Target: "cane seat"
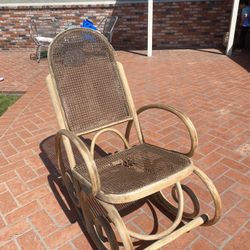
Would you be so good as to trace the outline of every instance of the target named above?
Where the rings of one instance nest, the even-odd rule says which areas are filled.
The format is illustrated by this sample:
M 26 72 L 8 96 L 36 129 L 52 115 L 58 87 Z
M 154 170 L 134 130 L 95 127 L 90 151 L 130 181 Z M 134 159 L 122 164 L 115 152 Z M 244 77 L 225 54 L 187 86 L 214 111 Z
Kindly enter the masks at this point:
M 193 171 L 192 167 L 192 163 L 190 159 L 184 155 L 176 152 L 166 150 L 153 145 L 145 144 L 147 143 L 138 145 L 126 150 L 104 157 L 96 159 L 95 161 L 100 179 L 101 183 L 101 189 L 104 193 L 121 194 L 131 192 L 152 184 L 167 178 L 168 179 L 177 174 L 182 175 L 183 170 L 190 169 L 185 176 Z M 84 163 L 75 167 L 74 170 L 76 176 L 81 182 L 81 177 L 90 181 L 88 173 Z

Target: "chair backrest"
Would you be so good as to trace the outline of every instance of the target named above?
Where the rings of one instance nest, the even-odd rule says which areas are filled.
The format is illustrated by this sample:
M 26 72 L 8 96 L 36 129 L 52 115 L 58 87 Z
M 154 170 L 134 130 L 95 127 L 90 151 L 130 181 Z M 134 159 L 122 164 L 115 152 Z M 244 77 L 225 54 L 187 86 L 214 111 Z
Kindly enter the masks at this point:
M 50 72 L 56 89 L 68 128 L 75 133 L 79 134 L 109 126 L 113 124 L 132 119 L 131 107 L 127 100 L 127 96 L 116 63 L 112 47 L 105 37 L 100 33 L 90 29 L 80 28 L 73 28 L 59 34 L 54 40 L 50 46 L 48 56 Z
M 103 18 L 101 22 L 100 21 L 100 25 L 98 25 L 101 30 L 102 34 L 107 38 L 109 42 L 111 42 L 113 33 L 113 30 L 118 19 L 118 16 L 108 16 L 104 18 Z M 101 26 L 103 27 L 100 27 Z
M 55 18 L 31 18 L 30 31 L 32 37 L 39 37 L 37 36 L 43 37 L 47 37 L 54 38 L 59 31 L 59 21 Z

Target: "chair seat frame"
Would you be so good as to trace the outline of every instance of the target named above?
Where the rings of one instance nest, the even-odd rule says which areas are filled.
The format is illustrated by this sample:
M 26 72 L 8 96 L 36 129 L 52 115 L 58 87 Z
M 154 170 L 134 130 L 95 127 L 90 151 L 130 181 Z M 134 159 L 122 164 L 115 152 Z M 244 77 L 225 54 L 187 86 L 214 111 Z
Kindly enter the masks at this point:
M 140 127 L 138 117 L 143 112 L 150 109 L 160 109 L 171 113 L 179 118 L 185 125 L 189 133 L 191 141 L 191 146 L 189 151 L 184 154 L 188 157 L 192 157 L 198 144 L 197 133 L 192 122 L 185 114 L 173 107 L 161 104 L 146 105 L 136 111 L 132 99 L 123 67 L 121 63 L 117 62 L 117 67 L 124 86 L 133 117 L 125 121 L 128 122 L 125 136 L 113 127 L 113 124 L 77 134 L 70 131 L 60 101 L 56 88 L 53 70 L 47 78 L 47 84 L 60 128 L 56 136 L 56 151 L 59 168 L 66 188 L 71 198 L 73 203 L 82 217 L 87 229 L 98 249 L 119 249 L 119 245 L 113 230 L 111 224 L 115 226 L 125 249 L 130 250 L 134 249 L 132 238 L 147 241 L 152 241 L 154 242 L 145 249 L 158 249 L 162 247 L 187 232 L 201 225 L 208 226 L 215 224 L 220 218 L 222 211 L 222 206 L 220 196 L 212 181 L 208 178 L 206 174 L 192 163 L 186 169 L 152 184 L 130 192 L 121 194 L 115 194 L 105 193 L 102 191 L 100 179 L 94 156 L 94 150 L 98 137 L 103 133 L 114 133 L 123 141 L 125 148 L 130 148 L 129 138 L 132 125 L 134 124 L 138 135 L 139 143 L 144 144 L 143 134 Z M 172 226 L 162 232 L 151 235 L 147 235 L 134 232 L 128 229 L 116 205 L 136 201 L 143 198 L 151 201 L 160 206 L 173 215 L 175 219 Z M 211 218 L 206 214 L 200 214 L 200 211 L 198 199 L 191 189 L 181 183 L 182 180 L 191 175 L 195 174 L 207 188 L 212 198 L 214 205 L 214 214 Z M 85 164 L 89 176 L 88 180 L 84 178 L 75 171 L 76 162 L 72 148 L 73 144 L 79 152 Z M 89 149 L 79 137 L 81 135 L 96 131 L 96 133 Z M 184 198 L 183 191 L 187 193 L 193 204 L 193 213 L 184 212 Z M 162 190 L 173 185 L 172 195 L 178 206 L 174 206 L 164 195 Z M 93 199 L 102 209 L 105 213 L 95 216 L 92 211 L 89 199 Z M 68 160 L 70 165 L 69 169 L 65 167 L 62 155 L 62 142 L 66 151 Z

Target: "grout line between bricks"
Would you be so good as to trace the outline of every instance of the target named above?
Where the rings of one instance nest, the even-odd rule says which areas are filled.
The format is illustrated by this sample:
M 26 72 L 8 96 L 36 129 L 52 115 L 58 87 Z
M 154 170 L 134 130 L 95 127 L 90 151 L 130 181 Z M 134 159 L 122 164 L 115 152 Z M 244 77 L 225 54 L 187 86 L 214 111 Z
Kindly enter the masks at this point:
M 8 241 L 3 243 L 2 245 L 0 241 L 0 247 L 1 247 L 8 243 L 9 242 L 11 242 L 13 240 L 17 241 L 15 240 L 20 236 L 21 236 L 30 231 L 30 228 L 29 228 L 21 234 L 16 235 L 16 234 L 11 237 L 11 240 Z M 17 244 L 19 248 L 17 249 L 21 249 L 18 243 Z M 27 222 L 27 218 L 26 218 L 23 220 Z M 17 222 L 13 223 L 15 224 L 11 224 L 13 225 L 19 223 Z M 9 224 L 6 226 L 11 226 Z
M 19 244 L 18 243 L 16 238 L 13 239 L 13 240 L 15 243 L 18 250 L 22 250 Z
M 192 242 L 191 241 L 187 247 L 187 249 L 193 250 L 192 249 L 193 243 L 194 245 L 196 241 L 197 242 L 201 237 L 201 236 L 199 233 L 198 235 Z
M 57 245 L 55 249 L 59 249 L 61 247 L 65 244 L 70 242 L 70 241 L 75 239 L 81 235 L 82 234 L 84 233 L 82 231 L 76 235 L 74 235 L 76 236 L 72 238 L 72 239 L 65 242 L 61 242 L 58 246 Z M 47 237 L 47 236 L 46 235 L 46 237 Z
M 27 220 L 33 230 L 38 237 L 42 243 L 44 245 L 45 249 L 49 250 L 49 248 L 43 238 L 40 234 L 37 229 L 33 224 L 31 221 L 31 220 L 28 216 Z
M 235 179 L 232 179 L 234 178 L 230 176 L 226 176 L 226 177 L 235 182 Z M 236 182 L 242 186 L 247 187 L 249 186 L 244 184 L 243 184 L 239 182 Z M 247 177 L 247 176 L 237 171 L 235 172 L 237 172 L 243 176 Z M 230 169 L 230 170 L 234 172 L 234 169 Z
M 5 130 L 1 137 L 0 138 L 0 139 L 3 138 L 10 129 L 15 122 L 23 115 L 30 105 L 42 92 L 46 86 L 43 85 L 38 93 L 28 102 L 22 110 L 22 112 L 18 113 L 18 115 L 11 121 L 9 125 Z M 33 90 L 36 85 L 36 84 L 32 86 L 31 90 L 26 92 L 21 98 L 23 98 L 26 94 L 26 98 L 28 94 L 32 93 Z
M 17 208 L 12 210 L 5 214 L 7 215 L 11 213 L 12 212 L 13 212 L 21 207 L 22 207 L 22 203 L 21 205 L 19 202 L 13 194 L 9 188 L 7 184 L 7 192 L 8 190 L 10 194 L 18 206 Z
M 47 245 L 43 238 L 40 234 L 36 228 L 32 223 L 30 220 L 29 216 L 27 219 L 27 220 L 32 229 L 39 239 L 40 241 L 43 245 L 44 248 L 45 246 L 45 249 L 49 250 L 50 249 Z
M 69 243 L 73 250 L 78 250 L 75 246 L 72 241 L 69 241 Z
M 130 221 L 131 226 L 132 224 L 137 230 L 138 228 L 138 232 L 142 234 L 144 234 L 145 233 L 143 229 L 138 226 L 134 221 Z
M 238 228 L 235 233 L 231 235 L 231 239 L 228 239 L 223 242 L 221 248 L 222 250 L 227 244 L 227 242 L 228 244 L 230 240 L 234 239 L 234 238 L 245 226 L 249 221 L 248 219 L 243 225 Z
M 81 232 L 68 241 L 65 243 L 69 243 L 72 247 L 74 250 L 78 250 L 74 244 L 73 241 L 74 240 L 80 236 L 83 235 L 85 238 L 85 235 L 82 231 L 81 229 Z M 87 238 L 86 239 L 88 242 Z
M 58 231 L 63 228 L 65 227 L 60 226 L 56 220 L 55 217 L 59 215 L 61 212 L 61 211 L 55 214 L 56 215 L 51 215 L 51 213 L 45 208 L 43 206 L 40 201 L 40 200 L 41 199 L 37 200 L 38 204 L 39 204 L 50 218 L 54 223 L 58 229 L 59 230 L 55 230 Z M 55 232 L 55 231 L 46 236 L 47 237 Z

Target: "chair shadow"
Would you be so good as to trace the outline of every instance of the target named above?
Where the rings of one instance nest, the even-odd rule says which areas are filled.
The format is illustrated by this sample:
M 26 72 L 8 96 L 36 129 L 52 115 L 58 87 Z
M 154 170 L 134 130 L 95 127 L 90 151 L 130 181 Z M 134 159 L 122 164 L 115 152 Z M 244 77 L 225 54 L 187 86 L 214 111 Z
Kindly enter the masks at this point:
M 212 54 L 224 56 L 225 55 L 224 50 L 223 48 L 217 48 L 213 50 L 210 48 L 191 48 L 191 50 L 197 51 L 199 52 L 203 52 L 208 54 Z
M 89 242 L 93 250 L 97 250 L 95 244 L 88 233 L 83 221 L 81 220 L 73 203 L 64 185 L 63 186 L 63 181 L 57 167 L 55 149 L 55 135 L 51 135 L 43 140 L 40 144 L 40 149 L 41 151 L 39 155 L 49 173 L 48 178 L 48 182 L 51 189 L 58 203 L 62 209 L 65 215 L 72 224 L 77 222 L 86 238 Z M 159 226 L 157 215 L 154 206 L 158 208 L 166 217 L 173 221 L 175 218 L 161 207 L 154 203 L 149 199 L 142 199 L 132 203 L 127 206 L 123 209 L 119 210 L 120 215 L 123 217 L 135 211 L 145 205 L 147 205 L 152 215 L 153 221 L 153 227 L 149 234 L 153 234 L 157 233 Z M 140 250 L 144 249 L 152 243 L 152 241 L 142 241 L 138 240 L 134 242 L 135 249 Z M 101 149 L 97 144 L 95 150 L 95 156 L 102 157 L 108 154 Z M 74 154 L 78 163 L 80 157 L 79 153 L 76 153 L 73 147 Z M 86 145 L 90 145 L 91 141 L 88 139 L 82 139 Z M 67 163 L 66 153 L 62 151 L 63 159 Z M 118 242 L 119 246 L 124 245 L 120 242 Z M 58 190 L 59 187 L 60 193 Z
M 125 51 L 125 52 L 137 55 L 145 57 L 147 57 L 147 51 L 143 50 L 144 51 L 136 50 L 124 50 L 126 49 L 122 50 Z
M 41 152 L 39 155 L 49 173 L 48 177 L 48 182 L 51 189 L 57 201 L 65 215 L 71 224 L 78 223 L 83 233 L 93 249 L 98 250 L 95 245 L 87 231 L 82 221 L 80 220 L 75 207 L 64 185 L 63 186 L 63 181 L 61 176 L 58 170 L 56 161 L 55 152 L 55 135 L 52 135 L 43 140 L 40 144 L 40 148 Z M 60 192 L 58 191 L 57 187 L 59 188 Z

